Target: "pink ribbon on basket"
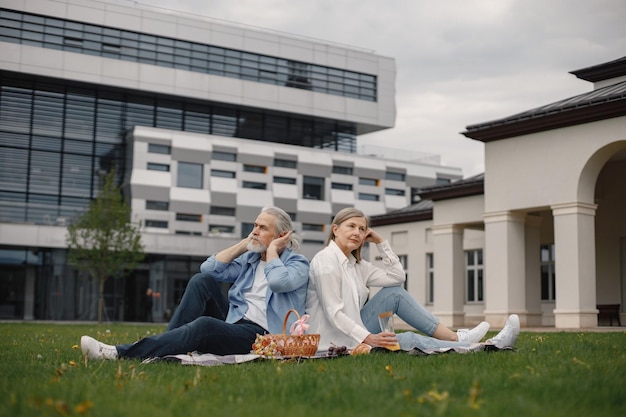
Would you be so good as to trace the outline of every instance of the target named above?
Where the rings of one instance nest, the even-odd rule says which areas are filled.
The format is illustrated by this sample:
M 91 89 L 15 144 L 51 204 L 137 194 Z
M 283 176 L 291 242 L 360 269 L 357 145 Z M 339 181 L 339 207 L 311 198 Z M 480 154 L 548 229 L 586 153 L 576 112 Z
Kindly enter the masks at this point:
M 293 335 L 303 335 L 305 331 L 309 328 L 309 324 L 306 324 L 309 318 L 309 314 L 304 314 L 301 318 L 295 321 L 290 327 L 290 334 Z

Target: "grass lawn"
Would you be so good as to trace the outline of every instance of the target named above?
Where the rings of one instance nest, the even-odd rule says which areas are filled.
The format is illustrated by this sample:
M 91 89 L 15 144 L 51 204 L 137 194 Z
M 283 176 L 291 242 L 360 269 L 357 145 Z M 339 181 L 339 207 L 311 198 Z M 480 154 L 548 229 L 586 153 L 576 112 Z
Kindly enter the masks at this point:
M 164 331 L 165 325 L 0 323 L 0 416 L 172 416 L 290 416 L 379 416 L 626 416 L 626 336 L 625 332 L 603 333 L 521 333 L 516 350 L 489 353 L 449 354 L 418 357 L 394 353 L 376 353 L 364 356 L 294 362 L 266 360 L 244 364 L 209 367 L 189 366 L 163 362 L 143 364 L 139 361 L 86 361 L 77 345 L 81 335 L 88 334 L 112 344 L 131 342 L 147 334 Z

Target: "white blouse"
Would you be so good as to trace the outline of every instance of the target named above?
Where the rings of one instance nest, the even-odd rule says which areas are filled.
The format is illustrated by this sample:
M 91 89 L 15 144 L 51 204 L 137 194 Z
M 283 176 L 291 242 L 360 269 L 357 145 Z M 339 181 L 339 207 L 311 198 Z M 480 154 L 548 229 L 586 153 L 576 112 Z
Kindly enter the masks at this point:
M 308 333 L 317 333 L 321 334 L 319 350 L 324 351 L 332 344 L 352 348 L 363 341 L 370 333 L 365 327 L 361 319 L 360 312 L 368 299 L 370 286 L 376 287 L 399 286 L 405 281 L 405 273 L 402 265 L 386 240 L 376 246 L 382 258 L 384 268 L 380 268 L 363 259 L 358 264 L 353 255 L 346 257 L 333 240 L 329 245 L 315 255 L 310 264 L 309 281 L 307 293 L 306 310 L 310 317 Z

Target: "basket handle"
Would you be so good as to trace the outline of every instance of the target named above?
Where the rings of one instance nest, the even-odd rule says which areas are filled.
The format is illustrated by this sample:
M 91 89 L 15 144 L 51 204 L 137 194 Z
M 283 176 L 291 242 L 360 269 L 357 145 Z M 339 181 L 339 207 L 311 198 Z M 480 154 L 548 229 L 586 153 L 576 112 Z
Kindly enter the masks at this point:
M 297 315 L 297 320 L 300 320 L 301 318 L 298 312 L 294 309 L 290 309 L 285 316 L 282 329 L 282 333 L 285 334 L 286 334 L 286 328 L 289 316 L 291 313 L 295 313 L 296 317 Z

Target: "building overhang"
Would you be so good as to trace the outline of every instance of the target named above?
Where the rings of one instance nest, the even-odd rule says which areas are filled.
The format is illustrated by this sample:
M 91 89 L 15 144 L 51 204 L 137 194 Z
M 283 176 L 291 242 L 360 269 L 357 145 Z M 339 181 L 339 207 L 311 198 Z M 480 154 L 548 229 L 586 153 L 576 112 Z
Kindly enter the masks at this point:
M 467 131 L 461 133 L 466 137 L 484 142 L 488 142 L 565 127 L 588 123 L 626 115 L 626 96 L 616 100 L 566 109 L 561 109 L 551 113 L 538 114 L 516 119 L 504 119 L 490 123 L 472 126 L 468 126 Z
M 424 210 L 409 212 L 394 212 L 377 216 L 372 216 L 370 219 L 370 223 L 372 227 L 374 227 L 395 224 L 408 223 L 431 220 L 433 219 L 433 213 L 432 208 Z

